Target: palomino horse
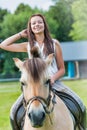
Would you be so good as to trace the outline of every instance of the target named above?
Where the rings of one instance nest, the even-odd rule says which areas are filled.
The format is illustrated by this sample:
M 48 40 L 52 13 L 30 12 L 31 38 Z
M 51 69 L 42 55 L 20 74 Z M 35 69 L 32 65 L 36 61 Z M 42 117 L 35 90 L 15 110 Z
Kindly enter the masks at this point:
M 18 68 L 19 68 L 21 72 L 21 76 L 20 81 L 22 85 L 23 89 L 24 98 L 25 102 L 25 107 L 26 111 L 24 125 L 24 130 L 74 130 L 73 121 L 69 112 L 66 106 L 63 102 L 59 97 L 55 95 L 53 91 L 51 91 L 49 79 L 48 68 L 49 67 L 51 63 L 53 58 L 53 54 L 50 54 L 45 61 L 39 58 L 35 58 L 26 60 L 23 62 L 19 59 L 18 58 L 14 58 L 15 63 Z

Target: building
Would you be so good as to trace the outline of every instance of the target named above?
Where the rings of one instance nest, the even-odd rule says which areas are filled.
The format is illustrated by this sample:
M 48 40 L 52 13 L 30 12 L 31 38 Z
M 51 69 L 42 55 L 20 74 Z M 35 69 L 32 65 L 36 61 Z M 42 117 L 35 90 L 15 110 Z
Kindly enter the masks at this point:
M 73 42 L 61 42 L 62 52 L 63 52 L 63 56 L 65 63 L 67 63 L 68 74 L 67 77 L 70 78 L 87 78 L 87 41 L 73 41 L 75 42 L 71 41 Z

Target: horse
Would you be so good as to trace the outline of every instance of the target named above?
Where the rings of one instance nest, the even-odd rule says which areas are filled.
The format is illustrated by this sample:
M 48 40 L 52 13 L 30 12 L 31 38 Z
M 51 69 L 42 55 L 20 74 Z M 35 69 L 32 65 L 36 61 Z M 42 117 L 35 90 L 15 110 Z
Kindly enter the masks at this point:
M 22 61 L 20 59 L 16 58 L 14 58 L 15 65 L 18 67 L 21 72 L 21 76 L 20 81 L 22 86 L 24 98 L 24 107 L 26 111 L 24 122 L 24 130 L 74 130 L 74 126 L 72 118 L 68 109 L 62 100 L 57 96 L 55 94 L 52 90 L 49 78 L 49 69 L 48 69 L 51 64 L 53 58 L 53 54 L 49 54 L 45 61 L 40 58 L 35 58 L 29 59 Z

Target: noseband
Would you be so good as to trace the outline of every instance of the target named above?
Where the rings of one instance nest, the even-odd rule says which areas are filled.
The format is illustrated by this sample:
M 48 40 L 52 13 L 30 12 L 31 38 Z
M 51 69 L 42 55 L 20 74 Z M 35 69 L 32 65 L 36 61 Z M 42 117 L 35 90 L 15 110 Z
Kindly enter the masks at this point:
M 48 99 L 45 99 L 39 96 L 35 96 L 31 98 L 26 102 L 26 101 L 23 97 L 23 102 L 25 109 L 29 104 L 29 108 L 30 108 L 30 104 L 31 105 L 33 101 L 38 100 L 42 105 L 46 113 L 49 114 L 54 110 L 54 106 L 56 103 L 55 92 L 53 91 L 50 89 L 52 88 L 50 83 L 50 79 L 48 82 L 49 82 L 49 94 L 47 98 Z M 49 106 L 51 102 L 52 100 L 52 108 L 49 109 Z M 52 91 L 53 93 L 53 97 L 52 99 L 51 92 Z

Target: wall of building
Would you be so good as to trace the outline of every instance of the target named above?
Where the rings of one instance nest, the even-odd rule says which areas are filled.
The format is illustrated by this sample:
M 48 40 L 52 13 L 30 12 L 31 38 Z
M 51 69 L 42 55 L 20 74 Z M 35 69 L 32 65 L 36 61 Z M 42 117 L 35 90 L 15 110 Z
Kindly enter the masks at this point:
M 87 78 L 87 61 L 79 61 L 79 74 L 80 78 Z

